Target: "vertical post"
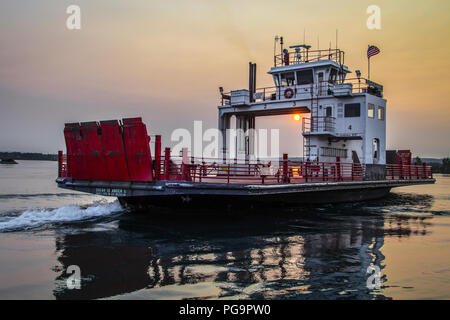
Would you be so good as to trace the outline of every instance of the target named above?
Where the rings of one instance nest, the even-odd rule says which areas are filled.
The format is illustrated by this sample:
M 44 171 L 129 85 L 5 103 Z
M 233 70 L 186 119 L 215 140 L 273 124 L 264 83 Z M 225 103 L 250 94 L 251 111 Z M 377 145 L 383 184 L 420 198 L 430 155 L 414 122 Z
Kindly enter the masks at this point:
M 164 168 L 164 178 L 165 180 L 169 180 L 170 168 L 170 148 L 166 147 L 165 149 Z
M 160 180 L 161 170 L 161 135 L 156 135 L 155 140 L 155 163 L 154 167 L 155 173 L 155 178 L 156 180 Z
M 305 164 L 305 182 L 308 182 L 309 171 L 310 163 L 310 159 L 308 158 Z
M 186 181 L 188 180 L 188 170 L 189 166 L 188 162 L 188 149 L 186 148 L 182 148 L 182 179 Z
M 423 177 L 421 178 L 428 178 L 428 174 L 427 169 L 425 161 L 423 164 Z
M 286 154 L 283 154 L 283 183 L 289 183 L 288 170 L 288 154 L 284 153 Z
M 325 168 L 325 163 L 322 163 L 322 177 L 323 177 L 322 181 L 326 181 Z
M 402 159 L 400 159 L 399 164 L 399 179 L 403 179 L 403 163 Z
M 62 177 L 62 173 L 63 159 L 63 153 L 62 151 L 58 151 L 58 177 Z
M 254 63 L 253 66 L 253 98 L 252 96 L 253 100 L 252 100 L 254 103 L 254 95 L 256 92 L 257 87 L 256 86 L 256 63 Z
M 252 62 L 249 62 L 249 95 L 250 95 L 249 99 L 250 103 L 253 102 L 253 90 L 254 92 L 253 83 L 253 66 Z
M 368 57 L 368 80 L 370 80 L 370 57 Z
M 223 163 L 225 164 L 226 162 L 228 146 L 229 142 L 227 136 L 228 130 L 230 127 L 230 116 L 226 114 L 223 114 L 219 112 L 218 124 L 218 128 L 222 135 L 222 153 Z
M 338 181 L 341 181 L 342 180 L 341 169 L 341 161 L 340 157 L 336 157 L 337 171 L 337 175 Z

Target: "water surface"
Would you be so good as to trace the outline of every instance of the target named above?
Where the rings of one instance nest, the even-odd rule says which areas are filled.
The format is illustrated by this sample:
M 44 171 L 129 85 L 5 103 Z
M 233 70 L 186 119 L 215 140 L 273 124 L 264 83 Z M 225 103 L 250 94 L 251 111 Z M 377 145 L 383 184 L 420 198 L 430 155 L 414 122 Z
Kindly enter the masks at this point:
M 58 189 L 55 184 L 56 162 L 20 161 L 19 165 L 0 165 L 0 298 L 47 299 L 109 298 L 118 299 L 413 299 L 450 299 L 450 175 L 436 175 L 437 184 L 398 188 L 385 199 L 360 203 L 267 210 L 258 214 L 225 215 L 214 217 L 215 209 L 211 208 L 211 216 L 168 217 L 156 210 L 147 214 L 136 214 L 124 211 L 115 199 Z M 68 289 L 66 281 L 69 276 L 66 272 L 70 265 L 79 265 L 81 272 L 81 289 Z M 381 273 L 380 288 L 368 289 L 368 266 L 380 267 Z

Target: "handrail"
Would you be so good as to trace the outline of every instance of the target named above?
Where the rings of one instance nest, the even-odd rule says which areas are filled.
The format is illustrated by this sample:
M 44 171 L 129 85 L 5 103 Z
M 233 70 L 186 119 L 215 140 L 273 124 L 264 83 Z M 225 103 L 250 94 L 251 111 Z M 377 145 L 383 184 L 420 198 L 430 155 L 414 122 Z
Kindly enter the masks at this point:
M 334 117 L 322 116 L 316 116 L 312 117 L 303 117 L 302 120 L 302 130 L 304 133 L 317 132 L 334 132 L 335 130 L 335 122 L 336 118 Z
M 433 179 L 433 174 L 432 167 L 425 164 L 421 165 L 413 164 L 415 165 L 391 164 L 386 164 L 386 178 L 389 179 L 399 180 L 412 179 Z
M 189 181 L 195 183 L 201 182 L 235 184 L 295 183 L 318 182 L 359 181 L 365 180 L 366 165 L 357 163 L 333 162 L 324 162 L 304 160 L 293 160 L 284 155 L 282 159 L 267 161 L 236 159 L 229 163 L 224 163 L 223 159 L 189 157 L 187 162 L 183 162 L 183 157 L 174 157 L 169 154 L 171 149 L 167 148 L 164 156 L 160 156 L 159 163 L 154 162 L 153 169 L 157 171 L 154 176 L 161 180 L 169 180 Z M 400 180 L 433 179 L 432 167 L 425 164 L 419 165 L 385 164 L 385 180 Z M 67 162 L 67 157 L 59 151 L 58 156 L 58 178 L 70 177 L 70 167 Z
M 297 99 L 299 95 L 307 95 L 307 97 L 316 97 L 333 95 L 333 90 L 348 88 L 348 85 L 351 85 L 350 90 L 351 94 L 367 93 L 382 96 L 382 92 L 378 92 L 376 88 L 372 87 L 377 83 L 371 82 L 365 78 L 350 78 L 343 81 L 338 80 L 334 82 L 326 81 L 321 81 L 318 83 L 314 83 L 286 86 L 273 86 L 257 88 L 254 93 L 254 102 L 267 101 L 272 101 L 293 99 Z M 228 105 L 231 103 L 232 95 L 231 91 L 221 94 L 221 105 Z M 288 87 L 294 91 L 292 98 L 286 98 L 284 92 Z
M 286 55 L 285 53 L 274 55 L 274 67 L 282 66 L 312 62 L 316 61 L 329 60 L 334 61 L 340 65 L 344 65 L 345 52 L 339 49 L 310 50 L 302 48 L 300 52 L 292 51 L 288 51 Z M 297 55 L 300 54 L 300 57 Z
M 363 165 L 350 163 L 334 162 L 321 162 L 299 161 L 284 159 L 278 161 L 278 164 L 272 165 L 272 162 L 234 163 L 221 163 L 219 159 L 213 162 L 199 161 L 195 158 L 191 158 L 190 163 L 184 163 L 179 159 L 171 158 L 171 165 L 166 167 L 165 171 L 161 172 L 161 176 L 169 177 L 169 180 L 185 180 L 194 182 L 249 183 L 279 183 L 283 182 L 287 183 L 292 182 L 298 183 L 305 182 L 346 181 L 363 180 L 365 171 Z

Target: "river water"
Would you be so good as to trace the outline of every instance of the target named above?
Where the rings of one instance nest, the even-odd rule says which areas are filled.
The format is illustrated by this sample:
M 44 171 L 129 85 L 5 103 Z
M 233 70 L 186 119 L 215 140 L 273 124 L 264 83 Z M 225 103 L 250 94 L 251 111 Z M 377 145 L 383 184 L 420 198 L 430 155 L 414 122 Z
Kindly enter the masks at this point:
M 57 167 L 56 162 L 34 161 L 19 161 L 19 165 L 0 165 L 0 299 L 213 299 L 450 299 L 450 175 L 436 175 L 436 185 L 413 186 L 396 189 L 385 199 L 360 203 L 269 210 L 261 213 L 214 216 L 215 210 L 211 207 L 211 216 L 173 217 L 159 211 L 137 214 L 123 210 L 115 199 L 58 189 L 54 183 Z M 80 290 L 66 284 L 73 270 L 68 266 L 78 266 L 80 273 Z

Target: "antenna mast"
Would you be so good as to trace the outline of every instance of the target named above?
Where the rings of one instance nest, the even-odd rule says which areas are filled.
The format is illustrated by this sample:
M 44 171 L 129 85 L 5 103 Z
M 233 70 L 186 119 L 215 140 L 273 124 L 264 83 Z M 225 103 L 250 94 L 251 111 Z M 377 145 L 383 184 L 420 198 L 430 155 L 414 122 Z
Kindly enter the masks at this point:
M 337 59 L 341 60 L 340 59 L 338 56 L 338 29 L 336 29 L 336 44 L 335 42 L 336 46 L 336 59 Z
M 279 36 L 277 34 L 274 39 L 274 58 L 275 60 L 276 52 L 276 45 L 279 40 Z

